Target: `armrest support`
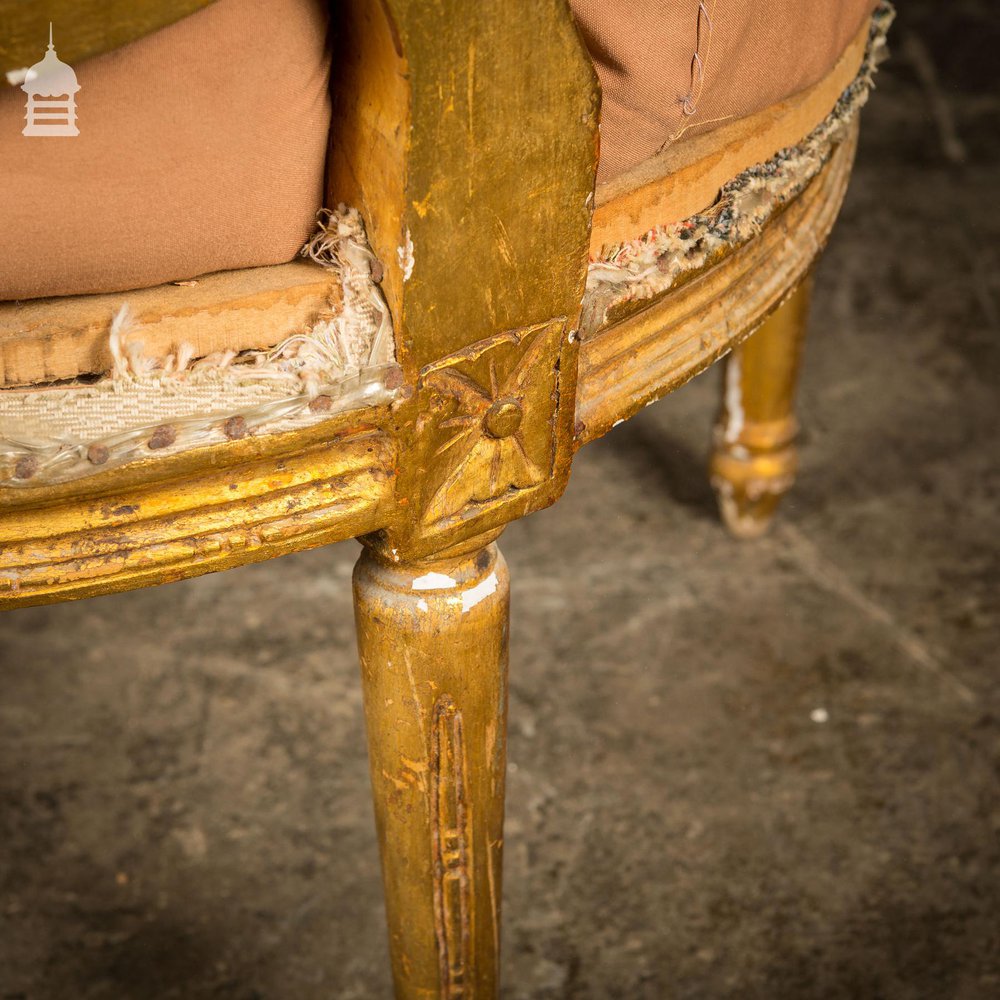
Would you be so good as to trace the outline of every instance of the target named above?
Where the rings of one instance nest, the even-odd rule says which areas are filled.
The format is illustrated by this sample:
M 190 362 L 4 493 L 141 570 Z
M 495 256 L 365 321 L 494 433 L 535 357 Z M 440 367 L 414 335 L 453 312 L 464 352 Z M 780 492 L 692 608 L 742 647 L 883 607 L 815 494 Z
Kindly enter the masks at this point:
M 334 24 L 333 112 L 327 203 L 348 202 L 361 210 L 372 246 L 386 268 L 382 284 L 395 323 L 396 351 L 411 396 L 394 407 L 405 463 L 399 480 L 400 515 L 377 542 L 389 558 L 419 555 L 487 531 L 554 501 L 565 486 L 571 461 L 577 361 L 576 326 L 585 285 L 598 147 L 599 84 L 565 1 L 449 0 L 431 5 L 413 0 L 348 0 Z
M 333 118 L 327 203 L 353 203 L 364 215 L 373 247 L 387 267 L 383 285 L 396 324 L 399 359 L 409 372 L 498 332 L 577 313 L 584 285 L 597 150 L 598 83 L 565 1 L 455 0 L 433 5 L 406 0 L 348 0 L 334 23 Z

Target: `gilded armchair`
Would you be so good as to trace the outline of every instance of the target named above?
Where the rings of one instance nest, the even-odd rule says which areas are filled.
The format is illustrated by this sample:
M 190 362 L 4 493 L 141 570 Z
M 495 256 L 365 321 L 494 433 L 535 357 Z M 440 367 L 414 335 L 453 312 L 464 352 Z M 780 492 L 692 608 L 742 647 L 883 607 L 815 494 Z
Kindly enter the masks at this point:
M 678 96 L 681 128 L 651 152 L 600 151 L 600 70 L 611 93 L 615 58 L 603 61 L 591 5 L 575 4 L 584 37 L 566 4 L 351 2 L 335 8 L 330 37 L 330 118 L 322 224 L 298 261 L 244 268 L 226 258 L 207 277 L 152 247 L 147 278 L 122 277 L 119 289 L 73 295 L 56 284 L 41 297 L 23 300 L 30 267 L 12 275 L 0 309 L 0 601 L 5 608 L 86 597 L 176 580 L 347 538 L 363 540 L 354 589 L 371 770 L 398 997 L 484 997 L 496 995 L 503 831 L 509 578 L 496 542 L 507 523 L 554 503 L 565 487 L 575 451 L 729 354 L 710 471 L 726 524 L 741 536 L 763 531 L 795 474 L 793 395 L 812 265 L 834 222 L 849 175 L 858 122 L 890 14 L 884 7 L 850 26 L 817 77 L 767 106 L 712 122 L 697 114 L 708 58 L 705 42 L 721 21 L 715 4 L 693 4 L 691 90 Z M 205 4 L 194 2 L 114 8 L 60 51 L 79 62 L 161 28 Z M 10 25 L 4 70 L 16 80 L 41 27 L 37 15 L 0 6 Z M 85 131 L 87 79 L 79 115 Z

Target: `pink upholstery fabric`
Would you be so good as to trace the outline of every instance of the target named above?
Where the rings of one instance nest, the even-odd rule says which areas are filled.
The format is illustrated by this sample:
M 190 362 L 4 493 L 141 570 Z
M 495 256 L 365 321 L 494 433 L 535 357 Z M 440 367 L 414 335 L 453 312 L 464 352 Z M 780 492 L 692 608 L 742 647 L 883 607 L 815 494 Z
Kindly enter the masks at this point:
M 74 66 L 81 89 L 77 95 L 78 137 L 24 137 L 25 95 L 19 88 L 0 85 L 0 300 L 136 288 L 225 269 L 290 261 L 309 235 L 322 200 L 329 116 L 326 4 L 321 0 L 219 0 L 203 10 L 126 47 Z M 47 40 L 39 38 L 39 59 Z
M 658 152 L 666 143 L 707 130 L 725 121 L 750 115 L 817 82 L 830 70 L 876 4 L 874 0 L 579 0 L 570 0 L 603 86 L 599 181 L 608 180 Z
M 17 88 L 0 89 L 0 299 L 125 290 L 215 271 L 291 260 L 310 232 L 321 201 L 329 116 L 325 2 L 321 0 L 219 0 L 211 6 L 146 38 L 77 66 L 79 137 L 22 137 L 25 95 Z M 653 154 L 665 144 L 755 112 L 818 81 L 833 65 L 874 5 L 870 0 L 571 0 L 603 84 L 601 180 L 607 180 Z

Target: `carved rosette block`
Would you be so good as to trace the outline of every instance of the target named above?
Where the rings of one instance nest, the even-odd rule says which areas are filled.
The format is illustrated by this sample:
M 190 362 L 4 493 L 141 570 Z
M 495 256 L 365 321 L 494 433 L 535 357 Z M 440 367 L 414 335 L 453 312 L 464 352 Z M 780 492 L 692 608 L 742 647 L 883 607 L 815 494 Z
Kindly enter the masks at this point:
M 560 357 L 566 336 L 564 319 L 498 334 L 427 366 L 420 372 L 415 400 L 417 413 L 412 454 L 407 455 L 397 492 L 416 514 L 407 525 L 408 534 L 397 545 L 411 555 L 424 555 L 473 535 L 484 533 L 552 501 L 561 490 L 560 453 L 567 472 L 570 452 L 568 433 L 564 443 L 557 411 L 566 393 L 560 379 Z
M 401 1000 L 487 1000 L 497 995 L 506 724 L 509 582 L 506 566 L 496 547 L 473 542 L 462 553 L 427 561 L 393 563 L 367 548 L 354 571 L 355 602 L 373 791 L 382 862 L 396 995 Z

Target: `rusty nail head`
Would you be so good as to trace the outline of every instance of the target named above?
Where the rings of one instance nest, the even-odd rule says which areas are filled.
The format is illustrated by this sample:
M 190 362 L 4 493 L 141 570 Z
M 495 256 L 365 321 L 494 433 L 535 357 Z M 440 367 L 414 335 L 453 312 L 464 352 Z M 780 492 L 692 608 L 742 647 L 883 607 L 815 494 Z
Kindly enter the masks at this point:
M 168 447 L 175 443 L 177 435 L 177 429 L 172 425 L 168 424 L 164 424 L 155 429 L 148 442 L 148 447 L 155 450 Z
M 229 440 L 237 440 L 246 437 L 249 432 L 249 428 L 245 419 L 243 416 L 235 416 L 226 420 L 223 426 L 223 431 Z
M 14 474 L 14 478 L 21 480 L 26 480 L 32 478 L 38 470 L 39 464 L 38 456 L 31 454 L 20 456 L 15 463 Z
M 94 443 L 89 446 L 87 450 L 87 458 L 90 463 L 94 465 L 101 465 L 106 463 L 110 457 L 110 453 L 107 446 L 99 443 Z

